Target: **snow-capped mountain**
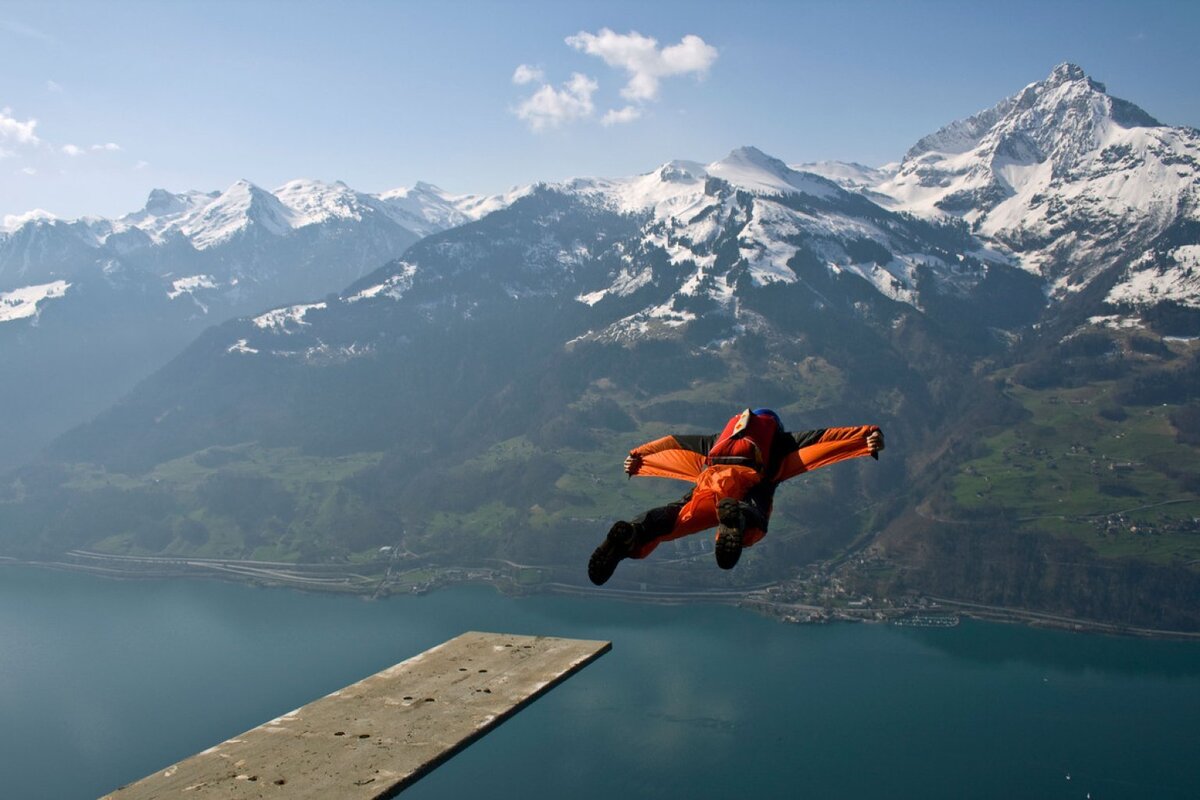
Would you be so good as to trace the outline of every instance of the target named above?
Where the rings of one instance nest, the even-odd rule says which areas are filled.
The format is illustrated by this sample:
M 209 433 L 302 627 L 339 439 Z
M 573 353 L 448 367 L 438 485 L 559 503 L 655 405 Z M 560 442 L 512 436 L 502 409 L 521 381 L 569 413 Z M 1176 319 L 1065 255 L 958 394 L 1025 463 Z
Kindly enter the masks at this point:
M 976 303 L 980 292 L 1000 275 L 1024 275 L 1025 289 L 1007 319 L 983 312 L 978 323 L 1003 325 L 1033 318 L 1042 302 L 1036 279 L 1011 266 L 1008 256 L 982 245 L 956 220 L 934 223 L 888 210 L 820 175 L 796 170 L 753 147 L 743 147 L 710 164 L 675 160 L 643 175 L 617 179 L 583 179 L 540 185 L 499 213 L 424 240 L 400 259 L 321 303 L 306 302 L 277 308 L 229 329 L 223 351 L 230 355 L 311 359 L 317 362 L 364 357 L 395 337 L 398 318 L 430 320 L 445 326 L 504 312 L 511 304 L 534 300 L 563 318 L 557 346 L 693 336 L 702 328 L 712 347 L 764 322 L 755 299 L 777 287 L 797 298 L 796 313 L 851 312 L 867 320 L 878 303 L 912 311 Z M 891 321 L 903 310 L 877 312 Z
M 205 327 L 231 317 L 337 291 L 399 255 L 421 237 L 470 220 L 511 200 L 504 197 L 454 196 L 428 184 L 377 195 L 357 192 L 342 184 L 297 179 L 271 192 L 241 180 L 221 192 L 151 192 L 144 208 L 116 219 L 59 220 L 42 211 L 9 219 L 8 229 L 0 231 L 0 373 L 23 376 L 0 397 L 0 468 L 27 457 L 53 435 L 101 410 L 173 355 Z
M 521 193 L 518 189 L 506 196 L 451 195 L 427 183 L 377 194 L 357 192 L 339 181 L 331 184 L 310 180 L 293 180 L 270 192 L 241 179 L 222 192 L 191 191 L 177 194 L 159 188 L 151 192 L 144 208 L 116 219 L 88 218 L 65 221 L 42 212 L 12 219 L 7 228 L 0 228 L 0 288 L 13 289 L 55 279 L 71 279 L 93 274 L 110 262 L 131 262 L 163 279 L 163 292 L 171 292 L 182 260 L 220 262 L 227 274 L 218 276 L 231 286 L 233 281 L 257 283 L 261 277 L 245 265 L 271 262 L 259 252 L 264 248 L 287 252 L 290 241 L 303 240 L 307 248 L 326 229 L 332 237 L 389 240 L 378 262 L 363 264 L 367 270 L 394 256 L 418 238 L 467 222 L 505 205 Z M 335 271 L 325 291 L 336 290 L 345 284 L 345 273 Z
M 699 299 L 736 314 L 736 288 L 743 280 L 754 286 L 824 281 L 831 276 L 857 277 L 889 299 L 920 308 L 922 291 L 964 292 L 983 279 L 990 267 L 1006 264 L 1006 258 L 951 230 L 935 228 L 884 210 L 817 174 L 796 170 L 753 147 L 743 147 L 708 165 L 676 160 L 644 175 L 622 180 L 570 182 L 560 189 L 593 198 L 608 209 L 646 217 L 636 247 L 642 254 L 657 251 L 679 271 L 677 290 L 660 303 L 616 324 L 609 335 L 620 335 L 622 325 L 642 329 L 649 320 L 681 322 L 695 316 L 679 310 Z M 607 297 L 627 295 L 650 281 L 653 258 L 636 258 L 636 251 L 622 253 L 623 266 L 607 281 L 578 295 L 578 301 L 592 305 Z
M 964 219 L 977 236 L 1014 256 L 1014 263 L 1047 279 L 1053 296 L 1063 298 L 1105 275 L 1110 303 L 1144 307 L 1168 299 L 1200 308 L 1200 274 L 1195 273 L 1195 245 L 1200 244 L 1200 131 L 1164 125 L 1134 104 L 1112 96 L 1077 65 L 1061 64 L 1046 78 L 970 118 L 956 121 L 915 143 L 899 164 L 871 172 L 842 165 L 810 165 L 817 171 L 892 208 L 932 218 L 949 215 Z
M 205 250 L 256 228 L 269 235 L 280 237 L 299 227 L 298 222 L 304 218 L 296 214 L 276 196 L 244 180 L 239 180 L 196 214 L 188 218 L 178 229 L 197 250 Z
M 418 181 L 413 187 L 390 190 L 379 195 L 379 199 L 384 201 L 384 207 L 396 222 L 421 235 L 425 236 L 475 220 L 506 206 L 531 190 L 529 186 L 516 187 L 502 195 L 470 195 L 450 196 L 434 185 Z
M 49 299 L 56 299 L 62 297 L 70 286 L 66 281 L 59 280 L 48 284 L 26 287 L 22 289 L 8 292 L 0 292 L 0 322 L 37 317 L 40 304 Z

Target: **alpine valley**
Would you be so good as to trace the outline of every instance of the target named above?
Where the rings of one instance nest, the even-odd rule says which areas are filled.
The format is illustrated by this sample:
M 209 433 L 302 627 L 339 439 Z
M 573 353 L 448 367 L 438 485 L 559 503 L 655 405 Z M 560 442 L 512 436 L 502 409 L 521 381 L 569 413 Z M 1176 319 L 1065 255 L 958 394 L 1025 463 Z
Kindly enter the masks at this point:
M 437 566 L 529 565 L 529 580 L 585 585 L 584 563 L 612 521 L 679 495 L 683 485 L 624 478 L 619 465 L 629 447 L 668 432 L 712 432 L 744 406 L 773 406 L 791 430 L 873 422 L 885 428 L 888 446 L 879 462 L 840 464 L 781 486 L 769 535 L 729 574 L 716 569 L 704 536 L 670 542 L 644 562 L 622 564 L 611 586 L 671 590 L 786 585 L 821 564 L 842 591 L 882 599 L 918 595 L 1141 628 L 1200 631 L 1200 132 L 1163 124 L 1067 63 L 995 106 L 919 140 L 899 163 L 876 168 L 840 163 L 790 165 L 748 146 L 710 164 L 674 160 L 638 177 L 533 185 L 500 198 L 453 198 L 424 186 L 398 197 L 298 181 L 269 194 L 244 182 L 219 195 L 153 193 L 146 210 L 118 220 L 28 221 L 0 240 L 0 358 L 28 389 L 7 393 L 3 418 L 15 432 L 33 405 L 50 420 L 77 420 L 128 394 L 6 477 L 0 490 L 0 551 L 19 558 L 63 560 L 79 549 L 119 556 L 175 556 L 349 565 L 361 571 Z M 61 393 L 74 405 L 46 408 L 46 398 Z

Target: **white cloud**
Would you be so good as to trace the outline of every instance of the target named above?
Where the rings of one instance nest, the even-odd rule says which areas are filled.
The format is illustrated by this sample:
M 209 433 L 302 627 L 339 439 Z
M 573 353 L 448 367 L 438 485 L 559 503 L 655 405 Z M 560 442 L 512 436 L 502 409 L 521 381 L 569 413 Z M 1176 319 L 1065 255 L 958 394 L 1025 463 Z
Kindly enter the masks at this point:
M 63 154 L 72 158 L 78 158 L 89 153 L 119 152 L 123 149 L 117 142 L 101 142 L 85 147 L 70 143 L 65 144 L 60 147 L 50 142 L 43 142 L 36 133 L 38 121 L 32 118 L 23 121 L 15 117 L 11 108 L 3 106 L 0 110 L 0 159 L 15 156 L 13 146 L 35 147 L 42 145 L 51 150 L 56 149 Z M 48 87 L 53 88 L 56 84 L 50 80 Z M 35 174 L 35 171 L 26 169 L 26 174 Z
M 37 119 L 29 119 L 22 122 L 13 117 L 11 109 L 6 107 L 0 110 L 0 140 L 7 140 L 18 144 L 37 145 L 40 141 L 34 132 L 37 124 Z
M 641 109 L 632 105 L 628 105 L 620 109 L 613 109 L 606 112 L 601 119 L 601 123 L 605 126 L 611 126 L 617 124 L 624 124 L 629 123 L 641 117 Z
M 561 89 L 557 89 L 550 85 L 543 85 L 531 96 L 522 102 L 515 111 L 516 115 L 527 123 L 533 131 L 539 131 L 591 116 L 594 112 L 592 96 L 598 87 L 597 81 L 580 73 L 574 73 L 569 81 L 563 85 Z
M 47 90 L 53 93 L 62 93 L 64 90 L 63 86 L 57 82 L 49 78 L 46 83 Z
M 512 83 L 519 85 L 525 85 L 533 82 L 544 83 L 544 73 L 541 69 L 524 64 L 520 64 L 516 69 L 512 77 Z
M 607 126 L 630 123 L 642 117 L 642 105 L 658 98 L 662 80 L 670 77 L 688 75 L 703 77 L 718 57 L 718 50 L 694 34 L 685 35 L 677 44 L 661 48 L 656 39 L 634 32 L 619 34 L 606 27 L 595 34 L 584 31 L 564 39 L 567 45 L 586 54 L 599 57 L 608 65 L 624 71 L 629 77 L 620 94 L 630 102 L 623 107 L 607 110 L 600 119 L 601 124 Z M 538 131 L 593 116 L 595 108 L 592 98 L 599 84 L 590 77 L 577 73 L 559 89 L 545 83 L 543 69 L 521 63 L 512 74 L 512 82 L 517 85 L 542 84 L 535 93 L 520 103 L 514 112 L 534 130 Z
M 28 166 L 21 169 L 20 171 L 25 174 L 31 176 L 37 174 L 37 169 Z
M 143 170 L 150 166 L 149 162 L 144 160 L 139 160 L 134 166 L 134 170 Z
M 86 149 L 74 144 L 67 144 L 61 147 L 61 151 L 66 155 L 74 158 L 82 156 L 89 152 L 118 152 L 122 150 L 121 146 L 112 142 L 106 143 L 99 143 L 91 145 Z
M 636 103 L 657 99 L 661 80 L 668 77 L 691 74 L 702 77 L 717 58 L 719 52 L 697 35 L 684 35 L 679 43 L 660 49 L 656 39 L 634 32 L 619 34 L 605 27 L 597 34 L 581 32 L 564 40 L 568 45 L 587 54 L 600 57 L 608 65 L 625 71 L 630 78 L 620 94 Z

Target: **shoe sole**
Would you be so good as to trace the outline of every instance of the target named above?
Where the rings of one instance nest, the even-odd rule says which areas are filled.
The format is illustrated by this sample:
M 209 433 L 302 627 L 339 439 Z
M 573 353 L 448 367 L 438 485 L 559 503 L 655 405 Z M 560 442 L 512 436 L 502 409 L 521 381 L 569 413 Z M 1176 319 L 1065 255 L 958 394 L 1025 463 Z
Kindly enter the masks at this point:
M 743 527 L 744 517 L 736 503 L 727 503 L 722 500 L 717 509 L 719 524 L 714 548 L 714 552 L 717 564 L 721 569 L 728 570 L 733 568 L 738 562 L 743 549 Z
M 594 551 L 589 559 L 587 570 L 589 579 L 596 585 L 603 585 L 612 577 L 619 562 L 627 557 L 632 545 L 633 530 L 626 531 L 618 522 L 609 532 L 605 539 Z

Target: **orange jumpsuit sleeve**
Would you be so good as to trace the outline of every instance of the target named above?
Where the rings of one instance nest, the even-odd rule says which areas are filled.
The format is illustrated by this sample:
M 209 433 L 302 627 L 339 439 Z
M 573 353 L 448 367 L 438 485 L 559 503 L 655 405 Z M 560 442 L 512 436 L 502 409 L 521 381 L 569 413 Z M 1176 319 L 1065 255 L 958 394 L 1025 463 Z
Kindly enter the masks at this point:
M 866 442 L 868 436 L 880 428 L 876 425 L 864 425 L 862 426 L 838 427 L 824 429 L 814 441 L 803 445 L 785 457 L 774 480 L 780 482 L 799 474 L 847 459 L 873 455 Z
M 663 477 L 692 482 L 699 476 L 704 466 L 704 455 L 684 446 L 673 436 L 666 436 L 637 447 L 630 451 L 630 455 L 641 457 L 641 464 L 633 474 L 642 477 Z

